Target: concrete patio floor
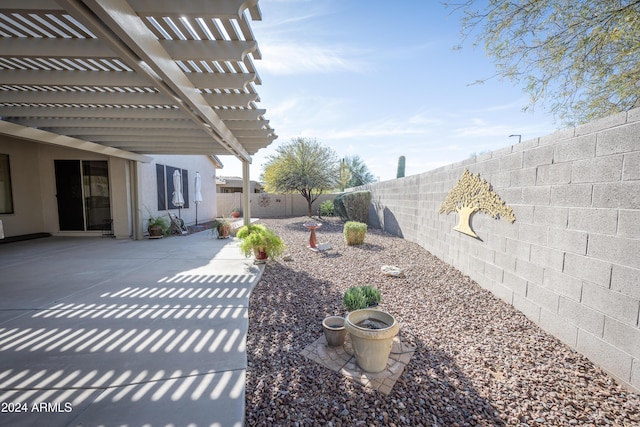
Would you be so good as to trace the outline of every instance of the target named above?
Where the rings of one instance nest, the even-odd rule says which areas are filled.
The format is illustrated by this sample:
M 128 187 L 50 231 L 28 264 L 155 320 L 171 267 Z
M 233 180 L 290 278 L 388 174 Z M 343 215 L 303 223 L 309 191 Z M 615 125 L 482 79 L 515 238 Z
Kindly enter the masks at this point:
M 217 240 L 205 231 L 192 235 L 140 241 L 99 238 L 68 238 L 54 237 L 0 245 L 0 425 L 23 426 L 188 426 L 243 426 L 249 293 L 261 276 L 263 269 L 242 255 L 233 240 Z

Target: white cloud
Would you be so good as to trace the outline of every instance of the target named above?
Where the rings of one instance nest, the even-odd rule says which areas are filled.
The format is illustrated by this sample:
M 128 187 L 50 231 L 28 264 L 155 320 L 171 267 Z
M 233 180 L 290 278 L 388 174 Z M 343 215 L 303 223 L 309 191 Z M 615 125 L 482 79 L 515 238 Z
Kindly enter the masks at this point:
M 292 42 L 278 42 L 261 45 L 262 59 L 260 69 L 274 74 L 287 75 L 306 73 L 325 73 L 341 71 L 358 72 L 363 71 L 363 63 L 353 58 L 358 53 L 354 51 L 350 52 L 346 49 L 337 47 L 327 47 L 309 44 L 300 44 Z

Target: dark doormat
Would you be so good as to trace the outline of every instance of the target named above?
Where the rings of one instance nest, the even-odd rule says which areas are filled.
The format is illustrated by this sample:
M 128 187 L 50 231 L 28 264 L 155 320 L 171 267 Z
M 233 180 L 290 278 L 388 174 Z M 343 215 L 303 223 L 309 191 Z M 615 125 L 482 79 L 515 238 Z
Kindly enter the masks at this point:
M 51 235 L 50 233 L 46 233 L 42 232 L 44 233 L 35 233 L 15 236 L 5 237 L 4 239 L 0 239 L 0 244 L 9 243 L 20 241 L 30 240 L 39 238 L 50 237 Z

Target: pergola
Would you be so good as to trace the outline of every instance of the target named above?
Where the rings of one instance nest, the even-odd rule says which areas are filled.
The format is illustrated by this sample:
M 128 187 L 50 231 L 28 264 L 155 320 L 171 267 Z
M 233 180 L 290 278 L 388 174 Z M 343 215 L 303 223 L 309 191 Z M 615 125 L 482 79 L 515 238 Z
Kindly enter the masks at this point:
M 146 154 L 174 154 L 233 155 L 242 161 L 244 185 L 248 187 L 251 156 L 277 138 L 264 115 L 266 111 L 255 106 L 260 100 L 254 86 L 261 83 L 252 61 L 261 57 L 248 20 L 261 20 L 261 12 L 255 0 L 3 0 L 0 9 L 0 133 L 18 138 L 95 152 L 136 161 L 148 161 Z

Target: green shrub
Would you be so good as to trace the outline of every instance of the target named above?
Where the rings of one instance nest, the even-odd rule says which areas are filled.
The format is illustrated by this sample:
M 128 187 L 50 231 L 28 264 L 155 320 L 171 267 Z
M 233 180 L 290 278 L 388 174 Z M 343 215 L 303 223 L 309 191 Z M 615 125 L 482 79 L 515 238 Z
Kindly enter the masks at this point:
M 331 200 L 325 200 L 325 201 L 321 203 L 319 208 L 320 210 L 320 216 L 333 216 L 334 214 L 334 202 Z
M 334 213 L 346 221 L 356 221 L 366 223 L 368 223 L 369 217 L 369 212 L 371 201 L 371 193 L 368 191 L 358 191 L 356 192 L 344 193 L 337 196 L 334 200 Z
M 352 311 L 360 309 L 367 308 L 368 306 L 366 297 L 363 292 L 361 287 L 357 286 L 353 286 L 348 289 L 345 293 L 343 299 L 343 304 L 348 311 Z
M 333 202 L 334 210 L 334 214 L 338 216 L 345 221 L 348 220 L 347 213 L 344 203 L 344 196 L 347 194 L 339 194 L 334 198 Z
M 353 221 L 349 221 L 344 224 L 343 232 L 345 241 L 349 245 L 359 245 L 363 243 L 365 239 L 367 230 L 367 224 L 359 222 Z
M 348 311 L 352 311 L 378 305 L 381 299 L 381 295 L 379 290 L 369 285 L 364 286 L 352 286 L 346 291 L 343 297 L 343 304 Z
M 255 229 L 253 230 L 241 240 L 240 249 L 245 256 L 249 256 L 256 250 L 262 250 L 266 252 L 269 258 L 274 258 L 282 255 L 285 249 L 285 245 L 282 239 L 273 231 L 264 227 L 261 229 Z
M 258 224 L 248 224 L 250 225 L 245 225 L 239 228 L 237 232 L 236 233 L 236 237 L 241 240 L 245 239 L 250 233 L 254 231 L 261 232 L 266 230 L 266 227 L 262 225 Z
M 381 300 L 381 294 L 378 289 L 370 285 L 366 285 L 361 287 L 364 295 L 367 301 L 367 306 L 373 306 L 378 305 Z

